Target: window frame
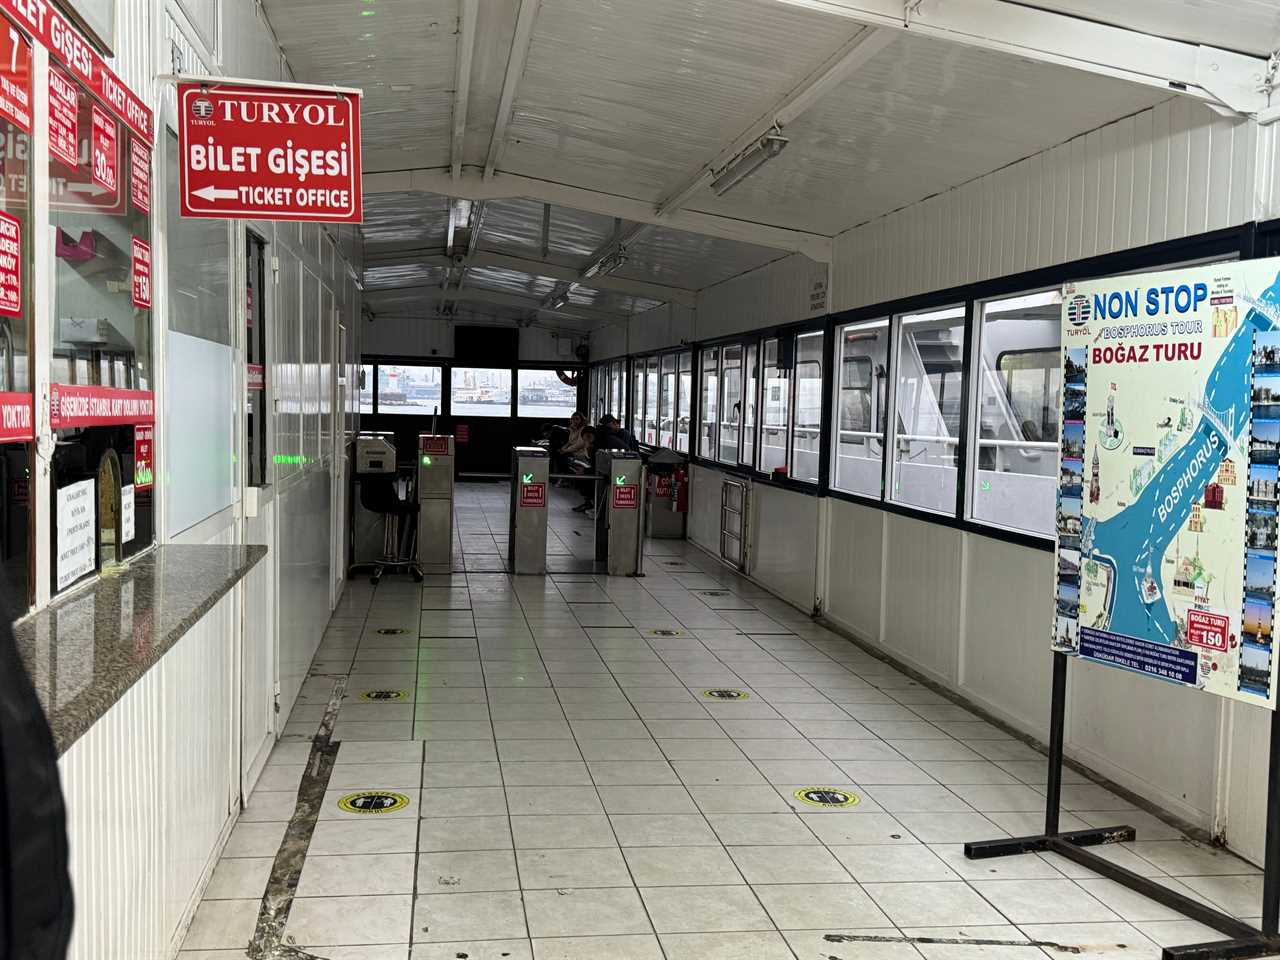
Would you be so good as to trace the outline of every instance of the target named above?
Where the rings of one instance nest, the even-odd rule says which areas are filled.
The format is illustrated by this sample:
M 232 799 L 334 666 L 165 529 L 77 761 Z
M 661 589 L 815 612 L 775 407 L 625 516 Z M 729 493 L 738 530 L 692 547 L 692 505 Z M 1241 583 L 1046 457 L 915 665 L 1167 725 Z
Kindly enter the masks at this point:
M 829 476 L 830 490 L 850 495 L 883 500 L 886 488 L 886 457 L 889 447 L 888 432 L 890 421 L 889 399 L 892 385 L 892 364 L 893 358 L 892 319 L 889 315 L 838 324 L 832 328 L 832 399 L 830 403 L 830 463 Z M 845 376 L 844 335 L 849 331 L 882 331 L 885 351 L 882 379 L 877 390 L 875 357 L 865 358 L 871 364 L 870 405 L 870 429 L 862 432 L 862 439 L 880 444 L 878 493 L 872 494 L 839 486 L 839 467 L 843 428 L 842 424 L 843 396 Z

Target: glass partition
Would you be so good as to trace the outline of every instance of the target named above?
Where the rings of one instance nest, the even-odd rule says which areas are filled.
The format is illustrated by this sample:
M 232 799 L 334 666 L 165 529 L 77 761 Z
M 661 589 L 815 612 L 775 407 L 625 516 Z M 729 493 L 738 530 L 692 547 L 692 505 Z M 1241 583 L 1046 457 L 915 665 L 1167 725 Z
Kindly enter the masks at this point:
M 744 383 L 742 401 L 742 448 L 740 462 L 748 466 L 754 466 L 755 437 L 758 384 L 758 375 L 757 368 L 758 346 L 755 341 L 746 346 L 744 369 Z
M 889 320 L 880 319 L 844 326 L 837 331 L 837 347 L 839 362 L 836 398 L 836 440 L 832 486 L 847 492 L 880 497 L 883 485 L 883 459 L 887 405 Z
M 663 448 L 675 448 L 676 388 L 676 354 L 668 353 L 661 358 L 659 397 L 659 418 L 660 422 L 659 443 Z
M 789 369 L 784 369 L 780 363 L 779 342 L 776 338 L 765 341 L 763 346 L 762 401 L 763 406 L 759 458 L 759 468 L 761 472 L 770 473 L 780 468 L 785 471 L 787 464 L 787 439 L 791 381 Z
M 722 353 L 720 381 L 718 461 L 735 465 L 738 461 L 739 425 L 741 418 L 742 370 L 742 346 L 738 344 L 724 346 Z
M 645 358 L 639 357 L 632 360 L 632 393 L 630 399 L 629 417 L 627 423 L 632 434 L 638 439 L 643 436 L 643 427 L 645 371 Z M 620 412 L 612 414 L 622 420 L 624 415 Z
M 719 350 L 716 346 L 702 349 L 701 359 L 700 428 L 698 454 L 708 459 L 715 459 L 717 438 L 717 425 L 719 388 L 718 377 Z
M 644 410 L 644 433 L 642 438 L 637 435 L 645 444 L 656 445 L 658 441 L 658 421 L 659 409 L 658 386 L 658 358 L 652 355 L 646 359 L 646 373 L 645 380 L 646 388 Z
M 684 350 L 678 356 L 677 402 L 676 449 L 681 452 L 689 453 L 690 441 L 692 386 L 692 353 Z
M 891 498 L 895 502 L 941 513 L 955 513 L 964 369 L 964 306 L 958 306 L 924 313 L 901 315 L 895 321 L 897 329 L 895 361 L 896 387 Z
M 820 331 L 798 335 L 795 339 L 795 417 L 792 429 L 791 476 L 795 479 L 808 482 L 817 482 L 820 468 L 820 444 L 821 432 L 824 334 Z
M 979 306 L 981 320 L 975 363 L 978 380 L 974 475 L 971 518 L 1049 537 L 1055 530 L 1059 426 L 1062 416 L 1062 391 L 1060 359 L 1061 292 L 1055 290 L 983 302 Z

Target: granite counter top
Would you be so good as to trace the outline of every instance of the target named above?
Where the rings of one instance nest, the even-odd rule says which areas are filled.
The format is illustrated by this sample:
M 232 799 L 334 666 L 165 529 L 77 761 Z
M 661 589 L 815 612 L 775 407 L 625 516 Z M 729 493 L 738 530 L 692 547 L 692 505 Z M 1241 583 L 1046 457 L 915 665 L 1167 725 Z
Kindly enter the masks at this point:
M 60 756 L 80 737 L 267 553 L 266 546 L 162 545 L 130 562 L 128 566 L 55 600 L 50 606 L 14 624 L 17 646 L 48 717 Z

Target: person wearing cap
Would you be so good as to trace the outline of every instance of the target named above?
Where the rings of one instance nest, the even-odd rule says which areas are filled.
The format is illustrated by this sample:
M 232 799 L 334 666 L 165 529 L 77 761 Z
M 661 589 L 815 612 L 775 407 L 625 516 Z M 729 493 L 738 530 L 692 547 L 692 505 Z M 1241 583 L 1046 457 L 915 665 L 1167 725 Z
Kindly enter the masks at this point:
M 600 428 L 596 432 L 596 441 L 595 445 L 597 449 L 622 449 L 638 453 L 639 445 L 634 435 L 623 427 L 619 420 L 611 414 L 606 414 L 601 417 L 599 422 Z

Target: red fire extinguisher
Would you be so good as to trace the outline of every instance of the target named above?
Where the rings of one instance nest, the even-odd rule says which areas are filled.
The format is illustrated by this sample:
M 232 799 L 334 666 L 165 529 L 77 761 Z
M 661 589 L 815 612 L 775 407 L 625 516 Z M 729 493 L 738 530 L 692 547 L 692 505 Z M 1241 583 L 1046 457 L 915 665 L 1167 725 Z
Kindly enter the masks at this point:
M 685 467 L 681 466 L 675 469 L 672 478 L 672 504 L 675 512 L 688 513 L 688 494 L 687 471 Z

